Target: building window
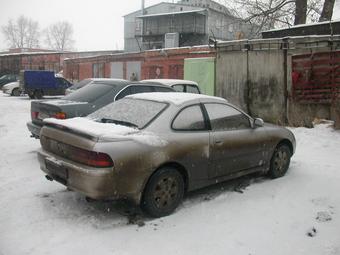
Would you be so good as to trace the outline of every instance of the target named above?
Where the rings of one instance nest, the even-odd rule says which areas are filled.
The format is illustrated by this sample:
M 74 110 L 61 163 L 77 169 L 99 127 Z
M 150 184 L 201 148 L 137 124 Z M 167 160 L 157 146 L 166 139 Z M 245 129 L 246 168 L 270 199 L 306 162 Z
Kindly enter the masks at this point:
M 92 78 L 104 78 L 104 63 L 94 63 L 92 67 Z

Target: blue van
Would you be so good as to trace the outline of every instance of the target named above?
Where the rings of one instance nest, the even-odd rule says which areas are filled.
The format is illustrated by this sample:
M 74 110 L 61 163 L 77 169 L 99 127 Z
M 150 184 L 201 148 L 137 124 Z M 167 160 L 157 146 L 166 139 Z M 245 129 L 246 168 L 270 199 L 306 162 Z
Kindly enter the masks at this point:
M 21 90 L 28 94 L 30 98 L 41 99 L 44 95 L 48 95 L 52 96 L 57 95 L 65 95 L 65 90 L 73 84 L 61 77 L 56 77 L 54 71 L 35 71 L 27 70 L 22 72 L 20 82 L 20 86 Z

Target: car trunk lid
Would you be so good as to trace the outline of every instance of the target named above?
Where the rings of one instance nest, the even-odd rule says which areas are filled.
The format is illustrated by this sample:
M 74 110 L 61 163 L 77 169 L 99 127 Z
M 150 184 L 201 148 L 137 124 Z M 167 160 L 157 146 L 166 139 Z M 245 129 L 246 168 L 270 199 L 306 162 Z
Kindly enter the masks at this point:
M 124 140 L 128 139 L 128 135 L 133 134 L 140 132 L 139 129 L 110 123 L 103 123 L 99 122 L 86 118 L 77 117 L 72 119 L 62 120 L 55 119 L 49 118 L 44 120 L 44 125 L 48 127 L 53 129 L 57 129 L 61 131 L 79 136 L 93 141 L 106 140 Z
M 31 113 L 32 123 L 42 126 L 44 119 L 53 117 L 55 118 L 63 119 L 81 115 L 80 114 L 79 108 L 89 107 L 89 104 L 86 102 L 77 102 L 65 100 L 50 100 L 46 102 L 42 101 L 32 101 L 31 106 Z

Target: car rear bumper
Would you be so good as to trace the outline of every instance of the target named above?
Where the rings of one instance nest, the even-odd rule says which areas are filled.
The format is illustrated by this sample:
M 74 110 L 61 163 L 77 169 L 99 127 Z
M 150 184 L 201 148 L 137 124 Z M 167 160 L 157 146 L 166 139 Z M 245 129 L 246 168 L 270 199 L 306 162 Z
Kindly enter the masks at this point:
M 33 137 L 38 138 L 40 137 L 40 131 L 42 127 L 42 126 L 37 125 L 31 122 L 27 122 L 27 124 L 26 124 L 28 128 L 28 129 L 32 134 Z
M 46 173 L 49 178 L 57 181 L 62 184 L 91 198 L 96 199 L 118 199 L 119 197 L 115 190 L 114 175 L 114 168 L 97 168 L 81 165 L 56 156 L 43 150 L 38 150 L 38 158 L 41 170 Z

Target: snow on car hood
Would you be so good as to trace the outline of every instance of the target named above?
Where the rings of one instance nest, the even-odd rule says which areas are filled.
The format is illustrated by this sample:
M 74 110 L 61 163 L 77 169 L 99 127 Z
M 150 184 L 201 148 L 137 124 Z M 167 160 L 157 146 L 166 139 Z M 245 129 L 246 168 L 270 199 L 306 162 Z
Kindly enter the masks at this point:
M 17 87 L 19 87 L 19 82 L 15 81 L 17 82 L 12 82 L 4 85 L 2 88 L 5 89 L 9 89 Z
M 124 139 L 133 140 L 137 142 L 152 146 L 160 147 L 165 146 L 167 142 L 154 133 L 134 128 L 116 124 L 110 123 L 105 123 L 97 122 L 88 118 L 77 117 L 75 118 L 62 120 L 51 118 L 44 119 L 44 123 L 54 124 L 62 126 L 70 129 L 76 131 L 87 134 L 94 137 L 98 138 L 98 140 L 119 140 Z

